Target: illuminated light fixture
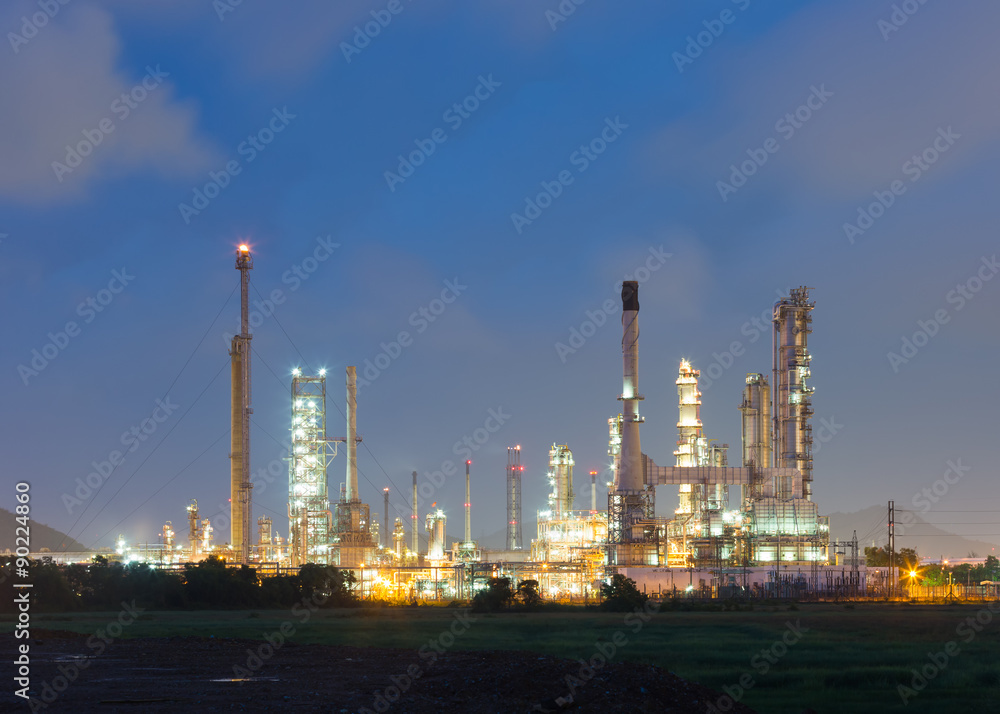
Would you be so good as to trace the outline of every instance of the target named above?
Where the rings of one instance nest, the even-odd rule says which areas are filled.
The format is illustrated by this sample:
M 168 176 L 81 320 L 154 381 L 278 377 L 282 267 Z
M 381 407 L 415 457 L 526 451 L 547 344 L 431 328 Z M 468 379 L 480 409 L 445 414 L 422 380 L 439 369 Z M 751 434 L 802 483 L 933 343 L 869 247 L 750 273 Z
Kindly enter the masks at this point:
M 239 251 L 245 253 L 249 252 L 249 246 L 246 244 L 241 244 L 239 247 Z
M 323 368 L 319 370 L 319 375 L 321 376 L 325 376 L 326 374 L 326 370 L 327 369 Z
M 300 368 L 296 367 L 297 368 L 293 368 L 292 373 L 294 376 L 298 376 L 302 373 L 301 372 Z

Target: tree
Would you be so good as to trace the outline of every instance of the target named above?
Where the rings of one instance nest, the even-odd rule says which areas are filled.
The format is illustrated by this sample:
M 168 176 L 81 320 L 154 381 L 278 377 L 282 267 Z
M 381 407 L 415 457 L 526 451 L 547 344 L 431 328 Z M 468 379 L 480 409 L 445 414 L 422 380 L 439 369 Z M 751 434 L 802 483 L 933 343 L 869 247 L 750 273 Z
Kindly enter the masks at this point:
M 890 553 L 887 545 L 880 547 L 865 547 L 864 552 L 867 567 L 888 567 L 890 564 Z M 921 559 L 915 549 L 911 548 L 902 548 L 895 552 L 893 563 L 902 570 L 914 570 L 919 564 Z
M 637 589 L 635 581 L 621 574 L 615 573 L 611 578 L 610 582 L 601 585 L 601 590 L 603 601 L 600 605 L 601 609 L 612 611 L 630 611 L 643 606 L 649 597 Z
M 541 602 L 542 598 L 538 590 L 539 584 L 537 580 L 531 579 L 519 581 L 516 594 L 517 599 L 525 609 L 530 610 L 538 606 Z
M 478 612 L 485 611 L 495 612 L 509 607 L 515 596 L 515 592 L 512 587 L 510 577 L 495 577 L 489 579 L 487 588 L 477 593 L 473 599 L 472 604 L 473 610 Z

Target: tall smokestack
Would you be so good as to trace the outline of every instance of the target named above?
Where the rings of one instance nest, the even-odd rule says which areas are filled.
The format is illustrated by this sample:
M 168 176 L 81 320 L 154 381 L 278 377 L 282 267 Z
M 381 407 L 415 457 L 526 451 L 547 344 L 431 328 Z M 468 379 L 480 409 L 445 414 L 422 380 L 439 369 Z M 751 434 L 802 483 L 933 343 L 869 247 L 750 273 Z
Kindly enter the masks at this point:
M 418 528 L 418 509 L 417 486 L 417 471 L 413 471 L 412 474 L 413 483 L 412 504 L 411 529 L 411 551 L 417 555 L 419 546 L 417 526 Z
M 242 244 L 237 248 L 235 268 L 241 272 L 241 334 L 232 338 L 230 354 L 231 360 L 231 529 L 230 544 L 235 549 L 242 564 L 248 564 L 250 555 L 251 511 L 251 491 L 249 455 L 250 439 L 249 419 L 252 412 L 250 388 L 250 335 L 248 300 L 249 270 L 253 268 L 253 261 L 248 245 Z
M 471 534 L 471 502 L 470 479 L 470 470 L 471 460 L 466 460 L 466 487 L 465 510 L 465 524 L 464 543 L 469 543 L 472 541 Z
M 642 421 L 638 409 L 638 402 L 644 398 L 638 394 L 638 339 L 639 335 L 638 318 L 639 306 L 637 281 L 624 281 L 622 289 L 622 314 L 623 336 L 622 340 L 623 362 L 623 391 L 620 399 L 623 403 L 623 414 L 620 465 L 615 474 L 615 488 L 617 492 L 630 491 L 639 491 L 643 489 L 643 482 L 639 425 Z
M 357 403 L 356 388 L 356 366 L 348 366 L 346 390 L 347 402 L 347 447 L 348 451 L 346 469 L 346 501 L 350 502 L 358 499 L 357 462 L 357 441 L 356 418 Z
M 597 487 L 596 485 L 597 471 L 590 471 L 591 481 L 591 511 L 596 513 L 597 507 Z

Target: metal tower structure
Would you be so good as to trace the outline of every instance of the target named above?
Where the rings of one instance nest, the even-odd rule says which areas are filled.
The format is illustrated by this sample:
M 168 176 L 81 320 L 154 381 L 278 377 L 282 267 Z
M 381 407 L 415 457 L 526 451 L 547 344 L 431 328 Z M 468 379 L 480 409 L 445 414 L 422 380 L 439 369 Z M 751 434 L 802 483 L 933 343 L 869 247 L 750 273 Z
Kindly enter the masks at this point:
M 326 386 L 325 369 L 317 376 L 304 376 L 295 368 L 291 386 L 291 453 L 289 471 L 289 541 L 292 565 L 298 567 L 306 563 L 330 564 L 329 551 L 331 524 L 328 489 L 327 469 L 335 451 L 331 452 L 326 430 Z
M 187 510 L 189 523 L 189 539 L 191 551 L 190 560 L 195 561 L 199 559 L 200 550 L 201 532 L 198 503 L 196 499 L 193 499 L 190 505 L 187 506 Z
M 573 483 L 573 470 L 574 462 L 572 453 L 568 446 L 553 444 L 550 450 L 549 469 L 548 476 L 552 490 L 548 498 L 550 510 L 554 518 L 561 518 L 572 510 L 574 498 Z
M 236 268 L 241 273 L 241 333 L 232 338 L 230 354 L 231 358 L 231 517 L 231 547 L 235 549 L 242 564 L 248 564 L 250 556 L 252 521 L 252 507 L 250 473 L 250 441 L 249 430 L 251 409 L 250 343 L 252 337 L 250 333 L 248 302 L 249 272 L 253 267 L 253 260 L 248 246 L 241 243 L 236 252 Z
M 387 549 L 389 548 L 391 543 L 390 539 L 389 520 L 389 498 L 390 490 L 387 486 L 383 491 L 384 497 L 384 514 L 382 542 L 382 546 Z
M 523 468 L 520 463 L 520 445 L 513 447 L 508 447 L 507 480 L 507 526 L 506 549 L 511 550 L 522 550 L 521 516 L 521 479 Z
M 356 423 L 357 399 L 356 366 L 346 366 L 346 390 L 347 408 L 346 412 L 347 434 L 346 484 L 342 500 L 337 504 L 334 534 L 339 556 L 339 565 L 343 568 L 356 568 L 371 560 L 375 544 L 372 539 L 369 505 L 361 502 L 358 489 L 357 468 L 357 443 L 361 440 L 357 433 Z
M 700 418 L 701 394 L 698 388 L 700 370 L 693 369 L 688 361 L 681 359 L 676 381 L 679 409 L 677 427 L 678 433 L 677 448 L 674 452 L 676 467 L 691 467 L 704 465 L 705 459 L 706 441 L 703 436 L 702 423 Z M 696 513 L 702 500 L 698 490 L 704 488 L 700 485 L 683 484 L 679 486 L 679 505 L 675 512 L 679 515 Z
M 748 373 L 746 379 L 746 384 L 740 409 L 742 416 L 742 430 L 743 466 L 754 470 L 755 476 L 762 469 L 771 467 L 772 441 L 771 402 L 771 391 L 767 377 L 758 373 Z M 762 496 L 760 478 L 752 477 L 751 483 L 742 487 L 742 502 L 745 507 Z
M 804 286 L 790 290 L 790 295 L 777 301 L 773 310 L 773 372 L 774 466 L 781 468 L 796 468 L 801 472 L 803 497 L 811 501 L 813 480 L 812 437 L 810 421 L 813 414 L 811 399 L 814 389 L 806 384 L 810 374 L 811 355 L 808 350 L 808 336 L 811 331 L 811 314 L 816 302 L 809 300 L 808 292 L 810 288 Z
M 472 542 L 471 533 L 471 500 L 470 477 L 470 470 L 471 460 L 466 460 L 466 494 L 464 506 L 465 510 L 465 516 L 464 543 L 468 544 Z
M 412 471 L 412 503 L 411 526 L 411 552 L 416 556 L 419 552 L 418 519 L 418 492 L 417 481 L 418 475 L 417 471 Z

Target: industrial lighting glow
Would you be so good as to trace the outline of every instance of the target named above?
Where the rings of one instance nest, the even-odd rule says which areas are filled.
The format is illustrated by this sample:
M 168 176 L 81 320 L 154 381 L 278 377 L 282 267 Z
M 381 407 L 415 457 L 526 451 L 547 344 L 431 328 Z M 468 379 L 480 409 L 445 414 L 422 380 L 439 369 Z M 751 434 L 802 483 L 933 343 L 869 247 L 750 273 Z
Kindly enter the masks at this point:
M 323 368 L 319 370 L 319 375 L 321 376 L 325 376 L 326 374 L 326 370 L 327 369 Z
M 243 253 L 249 252 L 249 246 L 246 244 L 241 244 L 239 247 L 240 252 L 245 252 Z

